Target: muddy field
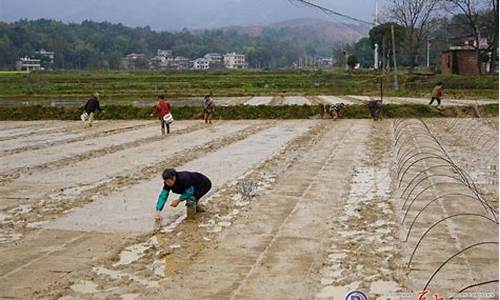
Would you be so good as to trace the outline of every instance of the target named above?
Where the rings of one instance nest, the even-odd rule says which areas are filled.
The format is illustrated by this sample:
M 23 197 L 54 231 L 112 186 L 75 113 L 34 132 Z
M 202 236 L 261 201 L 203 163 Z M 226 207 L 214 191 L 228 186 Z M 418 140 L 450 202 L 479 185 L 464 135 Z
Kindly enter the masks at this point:
M 0 299 L 342 299 L 351 290 L 363 291 L 372 299 L 415 299 L 418 291 L 426 290 L 453 299 L 498 299 L 498 119 L 408 119 L 375 121 L 366 120 L 219 121 L 209 127 L 198 121 L 176 122 L 170 135 L 162 139 L 157 121 L 99 121 L 90 129 L 84 129 L 77 121 L 0 122 Z M 161 172 L 166 167 L 203 172 L 213 183 L 212 191 L 201 200 L 207 211 L 188 221 L 184 205 L 165 208 L 160 231 L 156 232 L 153 216 L 156 199 L 162 187 Z M 307 104 L 337 102 L 336 97 L 258 97 L 238 100 L 249 105 Z M 352 103 L 364 100 L 350 96 Z

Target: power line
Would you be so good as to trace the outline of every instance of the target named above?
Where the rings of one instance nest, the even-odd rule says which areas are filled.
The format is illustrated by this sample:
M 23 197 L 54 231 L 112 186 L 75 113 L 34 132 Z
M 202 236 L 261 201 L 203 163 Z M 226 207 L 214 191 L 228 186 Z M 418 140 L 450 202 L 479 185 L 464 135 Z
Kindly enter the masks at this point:
M 319 5 L 305 0 L 289 0 L 290 3 L 297 2 L 304 4 L 306 6 L 312 7 L 320 10 L 326 14 L 329 15 L 333 15 L 345 18 L 354 21 L 370 25 L 376 25 L 375 23 L 367 21 L 350 16 L 341 13 L 325 7 Z

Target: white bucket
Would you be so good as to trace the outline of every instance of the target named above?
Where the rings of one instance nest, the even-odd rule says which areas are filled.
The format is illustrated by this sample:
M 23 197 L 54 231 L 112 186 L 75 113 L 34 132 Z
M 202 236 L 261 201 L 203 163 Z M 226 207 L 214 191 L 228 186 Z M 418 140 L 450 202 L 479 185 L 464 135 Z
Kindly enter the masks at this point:
M 163 120 L 168 124 L 170 124 L 174 122 L 174 119 L 171 113 L 168 114 L 163 117 Z

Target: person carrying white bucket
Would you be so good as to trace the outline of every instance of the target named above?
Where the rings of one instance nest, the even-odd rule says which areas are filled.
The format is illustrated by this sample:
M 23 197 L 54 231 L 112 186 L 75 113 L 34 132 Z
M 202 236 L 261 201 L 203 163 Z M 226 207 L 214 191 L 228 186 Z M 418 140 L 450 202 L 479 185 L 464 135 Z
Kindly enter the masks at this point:
M 161 95 L 159 96 L 158 97 L 158 101 L 155 107 L 155 112 L 157 116 L 158 116 L 161 123 L 161 128 L 162 136 L 165 136 L 165 127 L 167 130 L 167 134 L 171 133 L 170 132 L 170 125 L 174 120 L 171 111 L 171 106 L 169 102 L 165 99 L 165 96 Z
M 92 98 L 88 100 L 84 107 L 84 111 L 81 116 L 80 119 L 81 117 L 82 122 L 84 122 L 84 127 L 92 127 L 92 124 L 94 119 L 94 115 L 97 110 L 100 112 L 102 111 L 99 101 L 100 96 L 99 93 L 95 93 L 92 97 Z

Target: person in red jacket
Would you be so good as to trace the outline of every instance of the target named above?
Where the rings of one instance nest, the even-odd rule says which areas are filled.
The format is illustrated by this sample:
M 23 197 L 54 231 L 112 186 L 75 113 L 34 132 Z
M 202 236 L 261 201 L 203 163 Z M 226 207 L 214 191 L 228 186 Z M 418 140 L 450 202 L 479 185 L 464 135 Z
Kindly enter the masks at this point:
M 167 115 L 171 113 L 171 106 L 169 102 L 165 99 L 165 96 L 161 95 L 159 96 L 158 97 L 158 101 L 155 107 L 155 112 L 156 114 L 159 118 L 161 123 L 161 128 L 162 136 L 165 136 L 165 126 L 167 130 L 167 134 L 170 133 L 170 124 L 165 121 L 164 118 Z

